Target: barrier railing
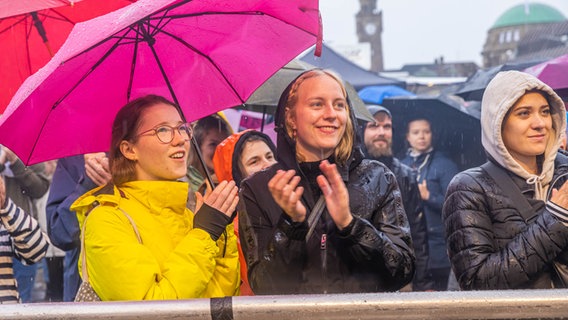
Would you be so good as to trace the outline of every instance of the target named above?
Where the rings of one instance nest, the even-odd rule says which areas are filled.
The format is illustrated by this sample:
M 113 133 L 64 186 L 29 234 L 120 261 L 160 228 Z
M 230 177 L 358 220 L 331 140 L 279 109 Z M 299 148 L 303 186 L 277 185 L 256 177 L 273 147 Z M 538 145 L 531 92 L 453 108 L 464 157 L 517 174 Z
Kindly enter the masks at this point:
M 282 320 L 333 319 L 491 319 L 549 319 L 568 318 L 568 289 L 558 289 L 556 290 L 522 290 L 455 292 L 420 292 L 360 294 L 308 295 L 233 297 L 218 299 L 202 299 L 167 301 L 121 302 L 75 303 L 41 303 L 0 306 L 0 320 L 22 319 L 150 319 L 154 320 L 171 319 L 255 320 L 259 319 Z

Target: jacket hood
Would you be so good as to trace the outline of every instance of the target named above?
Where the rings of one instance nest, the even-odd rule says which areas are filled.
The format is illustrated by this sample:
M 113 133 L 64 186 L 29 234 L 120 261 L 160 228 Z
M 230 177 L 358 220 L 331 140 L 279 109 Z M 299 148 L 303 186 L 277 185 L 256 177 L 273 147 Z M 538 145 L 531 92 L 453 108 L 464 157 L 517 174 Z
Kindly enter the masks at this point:
M 308 72 L 314 70 L 323 70 L 318 68 L 314 68 L 303 72 L 290 83 L 283 92 L 279 100 L 275 116 L 275 130 L 277 133 L 277 151 L 276 155 L 278 162 L 285 164 L 286 167 L 291 168 L 298 168 L 296 158 L 296 143 L 292 137 L 290 137 L 285 128 L 285 115 L 286 103 L 292 86 L 299 77 Z M 353 148 L 345 166 L 344 170 L 341 169 L 342 165 L 338 167 L 339 171 L 344 179 L 346 180 L 349 167 L 359 164 L 363 158 L 363 154 L 361 148 L 361 140 L 359 134 L 358 124 L 352 104 L 347 92 L 347 97 L 346 98 L 348 105 L 350 116 L 348 120 L 353 124 Z
M 482 137 L 482 145 L 491 158 L 500 165 L 526 180 L 531 184 L 535 184 L 536 198 L 543 199 L 553 174 L 554 162 L 557 151 L 560 146 L 560 138 L 566 127 L 566 113 L 564 103 L 556 93 L 547 85 L 533 76 L 519 71 L 506 71 L 498 73 L 488 85 L 483 95 L 481 113 Z M 512 157 L 503 142 L 502 131 L 503 122 L 507 113 L 513 106 L 526 92 L 531 90 L 539 90 L 545 93 L 551 109 L 552 124 L 553 130 L 545 150 L 540 177 L 529 173 Z
M 215 173 L 219 181 L 227 180 L 226 181 L 234 180 L 238 187 L 240 186 L 240 182 L 245 178 L 238 164 L 244 143 L 250 136 L 259 136 L 267 144 L 274 154 L 276 154 L 276 149 L 270 138 L 266 134 L 252 129 L 248 129 L 231 135 L 224 140 L 217 146 L 213 159 Z

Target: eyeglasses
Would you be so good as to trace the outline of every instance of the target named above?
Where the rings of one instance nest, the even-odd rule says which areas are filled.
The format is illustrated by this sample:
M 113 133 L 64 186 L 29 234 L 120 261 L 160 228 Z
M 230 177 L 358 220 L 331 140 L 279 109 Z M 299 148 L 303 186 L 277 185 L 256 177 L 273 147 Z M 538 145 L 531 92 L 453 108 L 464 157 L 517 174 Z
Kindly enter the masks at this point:
M 152 134 L 156 135 L 159 141 L 165 144 L 170 143 L 174 138 L 174 133 L 176 129 L 182 138 L 187 141 L 191 140 L 192 136 L 192 129 L 189 123 L 184 123 L 177 126 L 178 127 L 174 127 L 167 125 L 160 125 L 158 126 L 140 133 L 134 137 L 141 136 L 153 131 Z

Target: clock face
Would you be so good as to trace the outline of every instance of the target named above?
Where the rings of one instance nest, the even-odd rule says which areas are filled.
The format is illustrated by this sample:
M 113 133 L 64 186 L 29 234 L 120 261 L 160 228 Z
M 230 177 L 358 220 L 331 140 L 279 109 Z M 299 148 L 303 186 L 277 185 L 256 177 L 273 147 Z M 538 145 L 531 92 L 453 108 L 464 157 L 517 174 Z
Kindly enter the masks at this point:
M 373 23 L 367 23 L 365 26 L 365 31 L 367 35 L 373 35 L 375 34 L 377 30 L 377 26 Z

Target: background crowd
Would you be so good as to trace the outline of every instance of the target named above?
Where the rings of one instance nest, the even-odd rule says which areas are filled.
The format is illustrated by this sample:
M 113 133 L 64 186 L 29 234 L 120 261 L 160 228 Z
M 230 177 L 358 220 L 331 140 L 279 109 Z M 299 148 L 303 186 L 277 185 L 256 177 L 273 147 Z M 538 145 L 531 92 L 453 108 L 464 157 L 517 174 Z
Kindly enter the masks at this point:
M 262 294 L 287 294 L 549 288 L 564 287 L 568 279 L 566 251 L 568 241 L 568 189 L 565 185 L 568 159 L 561 148 L 565 146 L 566 112 L 564 104 L 552 89 L 531 75 L 516 71 L 500 72 L 490 83 L 483 98 L 481 114 L 482 140 L 488 163 L 460 172 L 448 153 L 436 145 L 436 129 L 427 117 L 411 118 L 404 128 L 394 128 L 391 110 L 379 105 L 367 105 L 373 121 L 357 119 L 342 78 L 330 70 L 313 69 L 301 73 L 282 93 L 275 115 L 276 144 L 267 134 L 254 130 L 235 131 L 221 112 L 188 124 L 176 105 L 159 95 L 138 97 L 120 109 L 113 124 L 109 152 L 79 155 L 27 167 L 6 147 L 0 155 L 0 223 L 0 247 L 5 285 L 0 291 L 2 303 L 44 301 L 155 300 Z M 405 130 L 407 153 L 400 159 L 393 154 L 393 130 Z

